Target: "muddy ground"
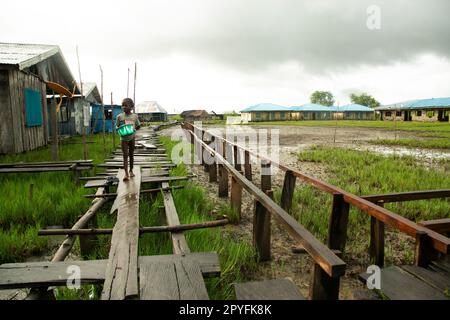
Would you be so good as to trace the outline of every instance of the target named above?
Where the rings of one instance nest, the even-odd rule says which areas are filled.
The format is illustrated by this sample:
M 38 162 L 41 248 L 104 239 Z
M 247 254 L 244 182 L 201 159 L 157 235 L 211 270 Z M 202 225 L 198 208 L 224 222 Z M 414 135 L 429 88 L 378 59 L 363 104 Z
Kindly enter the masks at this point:
M 278 130 L 279 140 L 279 159 L 281 163 L 299 170 L 325 181 L 331 177 L 324 166 L 317 163 L 301 162 L 297 160 L 297 153 L 310 147 L 316 145 L 332 146 L 372 151 L 383 154 L 407 154 L 417 157 L 418 161 L 425 164 L 440 158 L 450 159 L 450 153 L 443 151 L 435 151 L 394 147 L 375 146 L 368 144 L 367 140 L 378 139 L 391 139 L 398 138 L 423 139 L 418 133 L 401 131 L 396 132 L 379 129 L 365 128 L 347 128 L 283 126 L 250 126 L 241 127 L 233 126 L 234 130 L 244 131 L 264 129 L 269 130 Z M 308 296 L 313 264 L 308 254 L 297 254 L 292 252 L 292 248 L 296 247 L 297 243 L 273 220 L 272 224 L 272 242 L 271 247 L 272 261 L 260 263 L 256 272 L 246 275 L 251 279 L 257 280 L 287 277 L 291 278 L 297 285 L 304 296 Z M 376 295 L 365 287 L 357 278 L 357 274 L 364 271 L 363 263 L 355 261 L 348 262 L 346 274 L 341 280 L 340 299 L 377 299 Z M 242 218 L 240 224 L 226 227 L 226 231 L 231 238 L 237 241 L 246 241 L 251 243 L 252 237 L 253 201 L 249 194 L 244 191 L 242 201 Z M 218 183 L 209 183 L 208 176 L 200 165 L 190 165 L 191 171 L 197 177 L 193 180 L 206 190 L 210 199 L 217 204 L 228 205 L 228 198 L 218 198 Z M 274 189 L 282 187 L 284 175 L 279 171 L 272 177 L 272 185 Z M 258 166 L 253 166 L 254 182 L 258 186 L 260 182 Z M 171 128 L 163 130 L 162 134 L 169 136 L 178 128 Z M 388 228 L 385 236 L 388 240 L 391 233 Z M 225 127 L 214 127 L 219 131 L 224 132 Z M 247 145 L 252 147 L 251 143 Z

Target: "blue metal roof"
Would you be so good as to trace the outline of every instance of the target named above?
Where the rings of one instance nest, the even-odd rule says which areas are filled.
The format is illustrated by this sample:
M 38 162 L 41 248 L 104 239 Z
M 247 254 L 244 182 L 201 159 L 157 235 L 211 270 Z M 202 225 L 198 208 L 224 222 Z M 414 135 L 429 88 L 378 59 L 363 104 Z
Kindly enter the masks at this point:
M 256 105 L 248 107 L 240 111 L 242 112 L 246 112 L 263 111 L 290 111 L 290 109 L 286 107 L 279 105 L 268 103 L 261 103 Z
M 329 107 L 317 104 L 310 103 L 299 106 L 294 106 L 290 108 L 290 110 L 295 111 L 306 111 L 313 112 L 326 111 L 331 112 L 332 110 L 333 112 L 332 107 Z
M 371 108 L 358 104 L 347 104 L 349 105 L 339 106 L 334 106 L 330 108 L 332 108 L 334 112 L 373 112 L 375 111 Z
M 378 110 L 397 110 L 420 109 L 443 108 L 450 108 L 450 96 L 445 98 L 435 98 L 425 99 L 411 100 L 382 106 L 376 109 Z

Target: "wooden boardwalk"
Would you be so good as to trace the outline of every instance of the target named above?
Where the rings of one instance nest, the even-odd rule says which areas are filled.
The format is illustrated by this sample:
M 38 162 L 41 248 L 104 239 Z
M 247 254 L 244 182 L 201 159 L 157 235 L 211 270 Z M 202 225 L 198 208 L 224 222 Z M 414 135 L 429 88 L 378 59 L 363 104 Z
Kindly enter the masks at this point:
M 128 181 L 123 181 L 124 171 L 122 167 L 121 150 L 114 151 L 113 158 L 98 166 L 106 168 L 106 173 L 93 177 L 84 178 L 86 188 L 97 188 L 93 203 L 96 210 L 88 210 L 89 220 L 106 200 L 114 197 L 111 213 L 117 212 L 117 219 L 112 231 L 110 252 L 108 260 L 62 261 L 67 255 L 73 242 L 74 236 L 79 235 L 81 240 L 91 233 L 93 229 L 82 229 L 87 222 L 79 223 L 79 227 L 67 231 L 70 248 L 62 250 L 62 254 L 51 262 L 0 264 L 0 289 L 21 288 L 42 288 L 65 285 L 72 275 L 66 272 L 69 266 L 78 266 L 81 271 L 81 283 L 103 284 L 101 300 L 140 299 L 144 300 L 163 299 L 209 299 L 203 278 L 220 276 L 220 267 L 218 255 L 214 252 L 192 253 L 181 228 L 175 231 L 176 227 L 200 228 L 209 226 L 200 223 L 196 226 L 181 225 L 179 220 L 174 202 L 170 182 L 189 180 L 189 177 L 170 177 L 168 169 L 175 166 L 167 157 L 156 134 L 150 128 L 138 131 L 138 138 L 141 149 L 136 149 L 135 166 L 134 170 L 135 176 Z M 174 255 L 143 256 L 138 256 L 139 234 L 152 227 L 140 228 L 139 219 L 139 203 L 141 186 L 144 182 L 162 193 L 167 223 L 174 231 L 170 231 Z M 119 181 L 112 184 L 108 183 L 108 175 L 117 177 Z M 109 188 L 117 185 L 116 193 L 108 193 Z M 65 162 L 61 167 L 70 167 Z M 99 206 L 98 199 L 103 199 Z M 163 225 L 161 231 L 166 232 Z M 58 230 L 64 233 L 65 229 Z

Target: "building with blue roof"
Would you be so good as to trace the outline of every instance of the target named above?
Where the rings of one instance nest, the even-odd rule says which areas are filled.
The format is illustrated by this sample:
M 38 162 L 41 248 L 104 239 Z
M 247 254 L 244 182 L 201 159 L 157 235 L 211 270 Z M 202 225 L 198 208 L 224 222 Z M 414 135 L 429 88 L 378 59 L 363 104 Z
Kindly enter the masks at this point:
M 240 111 L 241 113 L 241 117 L 243 121 L 277 121 L 290 120 L 291 109 L 283 106 L 270 103 L 261 103 L 256 105 L 248 107 Z
M 411 121 L 434 122 L 438 121 L 441 122 L 449 122 L 450 108 L 450 97 L 445 98 L 436 98 L 412 100 L 384 105 L 374 109 L 381 113 L 381 120 L 392 121 Z
M 357 104 L 350 104 L 342 106 L 334 106 L 330 107 L 333 112 L 333 119 L 342 120 L 373 120 L 375 115 L 374 109 L 368 107 L 363 105 Z
M 321 105 L 312 103 L 308 103 L 300 106 L 295 106 L 291 107 L 291 119 L 294 120 L 332 120 L 333 108 L 331 107 Z

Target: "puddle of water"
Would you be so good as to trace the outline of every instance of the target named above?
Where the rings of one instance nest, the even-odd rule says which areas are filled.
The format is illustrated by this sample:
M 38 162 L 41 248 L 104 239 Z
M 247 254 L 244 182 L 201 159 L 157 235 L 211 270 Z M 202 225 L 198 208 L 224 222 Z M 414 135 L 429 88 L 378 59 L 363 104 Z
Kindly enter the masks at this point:
M 442 151 L 438 151 L 425 149 L 413 149 L 401 147 L 374 146 L 373 146 L 347 146 L 347 147 L 358 150 L 375 152 L 384 155 L 391 155 L 410 156 L 421 159 L 434 160 L 439 160 L 443 159 L 450 160 L 450 153 Z

